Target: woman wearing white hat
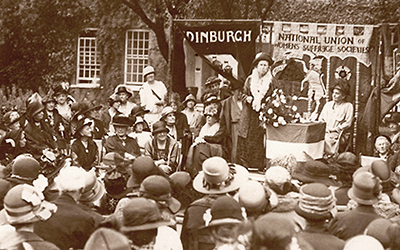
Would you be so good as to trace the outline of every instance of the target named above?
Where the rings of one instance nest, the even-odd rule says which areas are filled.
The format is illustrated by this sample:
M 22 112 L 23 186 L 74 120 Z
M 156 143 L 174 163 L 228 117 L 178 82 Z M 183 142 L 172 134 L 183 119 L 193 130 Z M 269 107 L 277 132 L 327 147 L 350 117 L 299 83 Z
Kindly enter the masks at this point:
M 146 66 L 143 71 L 143 76 L 146 81 L 142 86 L 139 91 L 141 105 L 143 105 L 146 109 L 151 111 L 151 113 L 156 114 L 160 113 L 163 107 L 165 98 L 167 93 L 166 87 L 164 83 L 155 79 L 155 69 L 151 66 Z

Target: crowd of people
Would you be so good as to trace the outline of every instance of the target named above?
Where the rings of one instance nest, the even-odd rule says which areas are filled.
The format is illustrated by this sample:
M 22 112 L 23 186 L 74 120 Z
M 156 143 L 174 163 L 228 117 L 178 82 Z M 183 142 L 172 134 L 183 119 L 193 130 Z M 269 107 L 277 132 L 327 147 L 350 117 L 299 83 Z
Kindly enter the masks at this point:
M 399 121 L 394 115 L 386 119 L 390 134 L 378 136 L 375 141 L 376 159 L 363 167 L 359 157 L 350 152 L 340 152 L 340 139 L 353 123 L 353 105 L 345 100 L 350 90 L 347 82 L 338 79 L 332 87 L 332 101 L 327 102 L 315 119 L 326 123 L 325 158 L 316 160 L 309 157 L 303 163 L 291 158 L 289 147 L 287 160 L 272 160 L 267 163 L 264 140 L 265 132 L 260 124 L 259 116 L 263 102 L 279 84 L 270 71 L 274 61 L 266 54 L 260 52 L 253 61 L 253 70 L 242 87 L 233 82 L 228 89 L 222 88 L 223 80 L 215 76 L 208 77 L 200 100 L 193 94 L 187 95 L 182 102 L 177 94 L 170 93 L 162 82 L 156 80 L 155 69 L 149 65 L 142 71 L 146 82 L 138 93 L 140 102 L 132 102 L 133 94 L 126 85 L 118 85 L 109 97 L 107 107 L 83 102 L 75 102 L 68 89 L 61 85 L 54 88 L 50 95 L 42 97 L 35 93 L 26 102 L 26 112 L 22 113 L 17 108 L 3 114 L 0 141 L 0 249 L 139 249 L 204 250 L 211 249 L 325 250 L 329 249 L 360 250 L 400 249 L 400 191 L 398 175 L 400 171 Z

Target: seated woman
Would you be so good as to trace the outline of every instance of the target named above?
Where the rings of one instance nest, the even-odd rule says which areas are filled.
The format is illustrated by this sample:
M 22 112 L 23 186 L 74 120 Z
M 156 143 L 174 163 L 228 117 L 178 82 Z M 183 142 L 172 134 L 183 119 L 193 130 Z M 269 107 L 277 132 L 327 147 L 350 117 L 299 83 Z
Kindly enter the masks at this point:
M 225 156 L 223 148 L 224 140 L 226 137 L 224 131 L 220 129 L 219 116 L 220 118 L 221 107 L 219 103 L 212 102 L 205 106 L 204 111 L 204 115 L 206 119 L 206 123 L 201 129 L 198 137 L 196 138 L 189 151 L 188 159 L 186 163 L 186 169 L 190 172 L 193 178 L 201 169 L 203 161 L 208 158 L 215 156 Z
M 353 120 L 353 104 L 345 100 L 350 93 L 350 86 L 348 82 L 344 79 L 338 79 L 333 87 L 332 94 L 332 101 L 327 102 L 323 108 L 320 115 L 319 120 L 320 121 L 326 122 L 325 145 L 324 154 L 328 157 L 336 155 L 339 153 L 339 145 L 341 136 L 352 126 Z
M 116 152 L 125 157 L 129 158 L 133 158 L 137 157 L 141 155 L 140 148 L 136 140 L 128 135 L 128 129 L 133 125 L 133 121 L 128 117 L 121 115 L 115 115 L 112 120 L 112 124 L 115 130 L 115 135 L 111 136 L 106 139 L 104 147 L 107 153 Z
M 72 154 L 72 158 L 74 162 L 74 166 L 79 166 L 83 168 L 88 171 L 98 163 L 98 148 L 96 144 L 93 139 L 93 134 L 92 127 L 93 121 L 88 118 L 84 118 L 79 120 L 77 124 L 77 128 L 74 137 L 77 139 L 73 141 L 71 146 Z
M 179 145 L 177 141 L 170 137 L 168 135 L 169 130 L 166 126 L 165 122 L 161 121 L 153 123 L 153 129 L 152 133 L 154 138 L 146 143 L 144 148 L 146 156 L 150 156 L 155 162 L 155 164 L 167 174 L 171 174 L 175 172 L 178 164 L 179 157 Z

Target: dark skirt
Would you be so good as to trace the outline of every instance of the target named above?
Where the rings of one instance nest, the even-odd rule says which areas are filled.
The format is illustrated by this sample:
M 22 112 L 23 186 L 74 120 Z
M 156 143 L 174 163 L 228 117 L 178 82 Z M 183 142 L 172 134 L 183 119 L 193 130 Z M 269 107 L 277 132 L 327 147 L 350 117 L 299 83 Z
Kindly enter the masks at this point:
M 251 168 L 255 168 L 259 170 L 263 170 L 266 166 L 266 152 L 264 144 L 264 140 L 265 130 L 261 126 L 258 113 L 252 110 L 249 113 L 249 127 L 247 135 L 247 139 L 238 135 L 237 156 L 237 162 L 248 169 Z

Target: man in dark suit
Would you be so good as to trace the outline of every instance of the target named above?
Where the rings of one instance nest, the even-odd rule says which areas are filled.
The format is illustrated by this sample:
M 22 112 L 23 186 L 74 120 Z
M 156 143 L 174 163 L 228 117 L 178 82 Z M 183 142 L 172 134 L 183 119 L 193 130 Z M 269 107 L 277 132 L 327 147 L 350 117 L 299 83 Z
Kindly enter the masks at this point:
M 67 250 L 71 248 L 76 249 L 83 249 L 86 241 L 94 231 L 96 228 L 96 224 L 93 212 L 82 209 L 78 203 L 79 200 L 84 190 L 87 172 L 84 169 L 76 167 L 67 167 L 69 168 L 62 169 L 59 174 L 55 179 L 58 188 L 61 194 L 53 203 L 57 205 L 57 211 L 51 218 L 46 221 L 42 221 L 35 224 L 35 233 L 44 239 L 55 244 L 61 249 Z

